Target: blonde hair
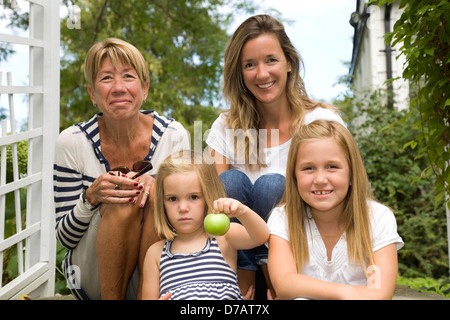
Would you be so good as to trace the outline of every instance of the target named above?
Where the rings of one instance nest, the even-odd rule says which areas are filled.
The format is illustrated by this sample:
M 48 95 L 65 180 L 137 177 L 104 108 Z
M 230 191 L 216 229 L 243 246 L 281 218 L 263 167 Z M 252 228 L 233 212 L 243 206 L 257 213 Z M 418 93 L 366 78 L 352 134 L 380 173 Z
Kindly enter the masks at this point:
M 165 178 L 171 175 L 181 173 L 185 173 L 194 171 L 198 177 L 206 204 L 206 214 L 212 211 L 214 200 L 226 196 L 223 186 L 213 163 L 209 164 L 204 161 L 202 153 L 189 150 L 183 150 L 175 153 L 166 158 L 159 168 L 156 177 L 154 208 L 154 216 L 155 226 L 157 234 L 160 239 L 172 239 L 177 235 L 171 226 L 164 208 L 164 182 Z
M 301 197 L 298 191 L 295 170 L 297 159 L 298 149 L 303 142 L 315 139 L 333 138 L 343 151 L 349 166 L 350 174 L 350 187 L 344 202 L 344 210 L 341 217 L 346 235 L 348 255 L 352 261 L 361 263 L 366 272 L 366 257 L 370 265 L 375 264 L 372 245 L 368 203 L 372 196 L 366 171 L 356 143 L 351 134 L 344 126 L 337 122 L 322 120 L 317 120 L 298 129 L 293 136 L 289 152 L 286 176 L 286 189 L 279 206 L 285 205 L 288 222 L 291 248 L 296 261 L 297 271 L 301 272 L 305 263 L 309 261 L 308 243 L 304 221 L 309 218 L 306 214 L 307 205 Z
M 241 60 L 241 53 L 244 46 L 248 41 L 256 38 L 263 34 L 272 34 L 276 36 L 287 60 L 291 67 L 291 72 L 288 73 L 286 88 L 287 97 L 291 110 L 291 124 L 290 128 L 291 132 L 296 128 L 302 125 L 306 111 L 321 107 L 335 109 L 333 106 L 319 103 L 312 100 L 307 95 L 304 83 L 300 75 L 300 69 L 303 63 L 299 54 L 291 42 L 285 31 L 283 24 L 276 19 L 268 15 L 256 15 L 245 20 L 237 29 L 232 36 L 225 51 L 224 58 L 223 81 L 223 91 L 225 99 L 229 102 L 230 106 L 227 119 L 229 127 L 234 130 L 241 129 L 245 131 L 252 128 L 257 135 L 256 139 L 253 139 L 250 134 L 245 144 L 245 155 L 246 165 L 251 169 L 256 169 L 260 166 L 258 146 L 258 138 L 260 126 L 260 117 L 256 107 L 256 99 L 244 84 Z M 248 161 L 252 156 L 256 156 L 258 160 L 256 166 Z
M 102 63 L 105 58 L 109 58 L 115 68 L 116 68 L 119 63 L 127 64 L 135 69 L 141 82 L 142 86 L 149 82 L 149 72 L 144 57 L 138 49 L 129 43 L 123 40 L 115 38 L 108 38 L 93 45 L 89 50 L 86 56 L 84 64 L 84 74 L 88 85 L 93 85 L 98 72 L 99 72 Z

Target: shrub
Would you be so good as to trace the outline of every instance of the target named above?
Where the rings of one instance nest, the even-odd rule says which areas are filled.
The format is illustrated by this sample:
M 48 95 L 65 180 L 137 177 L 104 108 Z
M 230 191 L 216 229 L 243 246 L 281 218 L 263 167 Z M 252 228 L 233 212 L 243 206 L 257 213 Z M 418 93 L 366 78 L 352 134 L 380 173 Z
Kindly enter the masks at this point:
M 417 157 L 417 151 L 405 145 L 416 137 L 419 129 L 414 125 L 418 120 L 410 115 L 406 118 L 407 110 L 401 111 L 386 106 L 383 91 L 376 91 L 371 95 L 352 104 L 352 108 L 347 107 L 345 111 L 347 118 L 351 120 L 349 127 L 357 140 L 366 168 L 375 198 L 379 201 L 391 207 L 395 214 L 398 226 L 398 231 L 405 243 L 404 247 L 399 251 L 399 273 L 405 276 L 412 277 L 418 276 L 438 278 L 448 275 L 448 252 L 445 209 L 443 204 L 435 209 L 433 189 L 435 181 L 417 178 L 427 166 L 426 159 L 422 157 Z

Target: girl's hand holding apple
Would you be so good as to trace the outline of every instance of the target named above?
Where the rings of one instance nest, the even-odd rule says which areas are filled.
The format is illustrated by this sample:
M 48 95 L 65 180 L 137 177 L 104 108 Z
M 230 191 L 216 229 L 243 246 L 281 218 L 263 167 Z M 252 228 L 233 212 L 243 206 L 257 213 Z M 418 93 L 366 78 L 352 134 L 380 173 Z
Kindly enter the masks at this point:
M 214 201 L 214 212 L 207 215 L 204 220 L 204 227 L 207 233 L 217 236 L 222 236 L 227 232 L 230 227 L 230 222 L 229 217 L 239 217 L 245 213 L 245 206 L 240 202 L 234 199 L 230 198 L 220 198 Z
M 238 218 L 246 213 L 246 209 L 248 209 L 248 207 L 247 207 L 239 201 L 231 198 L 220 198 L 216 200 L 215 200 L 213 205 L 214 207 L 214 211 L 219 213 L 223 213 L 225 214 L 229 217 L 234 217 Z

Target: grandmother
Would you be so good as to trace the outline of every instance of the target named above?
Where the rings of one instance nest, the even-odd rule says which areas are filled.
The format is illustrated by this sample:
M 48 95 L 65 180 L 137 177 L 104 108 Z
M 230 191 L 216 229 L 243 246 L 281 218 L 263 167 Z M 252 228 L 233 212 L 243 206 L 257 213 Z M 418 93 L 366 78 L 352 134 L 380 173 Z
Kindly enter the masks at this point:
M 109 38 L 92 46 L 85 57 L 84 69 L 88 92 L 93 104 L 100 111 L 87 121 L 73 125 L 61 132 L 57 141 L 54 169 L 54 186 L 56 213 L 56 231 L 58 241 L 68 250 L 63 262 L 63 269 L 69 288 L 78 299 L 136 299 L 139 295 L 139 266 L 149 245 L 156 241 L 152 216 L 153 212 L 152 202 L 154 178 L 160 163 L 172 153 L 189 147 L 188 134 L 181 124 L 154 111 L 140 110 L 147 97 L 149 86 L 149 73 L 143 56 L 134 46 L 120 39 Z

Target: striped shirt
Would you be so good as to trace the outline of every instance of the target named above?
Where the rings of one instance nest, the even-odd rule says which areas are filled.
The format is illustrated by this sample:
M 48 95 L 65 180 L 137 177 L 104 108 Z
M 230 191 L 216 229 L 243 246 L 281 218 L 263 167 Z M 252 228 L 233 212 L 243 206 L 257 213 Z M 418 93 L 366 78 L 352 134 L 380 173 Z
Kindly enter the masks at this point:
M 201 251 L 188 254 L 175 254 L 171 252 L 172 241 L 166 240 L 161 256 L 160 263 L 160 294 L 162 296 L 169 292 L 172 292 L 171 300 L 241 300 L 243 299 L 237 283 L 237 276 L 233 269 L 230 267 L 223 257 L 215 237 L 208 238 L 205 246 Z
M 87 121 L 72 126 L 62 131 L 58 138 L 56 145 L 54 169 L 54 196 L 56 212 L 56 236 L 61 245 L 68 249 L 65 260 L 65 265 L 71 265 L 71 250 L 75 249 L 88 228 L 91 218 L 99 209 L 91 211 L 85 207 L 80 198 L 82 191 L 87 189 L 97 177 L 109 171 L 110 165 L 102 153 L 98 123 L 97 118 L 103 114 L 99 113 Z M 154 117 L 154 121 L 149 152 L 145 158 L 152 162 L 153 168 L 148 174 L 156 174 L 160 163 L 168 156 L 178 150 L 190 148 L 189 138 L 186 131 L 182 125 L 172 119 L 163 116 L 154 111 L 141 111 L 143 114 Z

